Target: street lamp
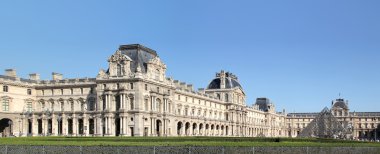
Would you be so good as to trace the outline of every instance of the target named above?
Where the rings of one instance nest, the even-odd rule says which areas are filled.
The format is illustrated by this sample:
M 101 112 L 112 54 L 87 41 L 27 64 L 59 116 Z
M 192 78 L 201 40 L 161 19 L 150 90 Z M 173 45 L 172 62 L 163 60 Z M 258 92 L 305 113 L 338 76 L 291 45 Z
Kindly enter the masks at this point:
M 21 135 L 21 128 L 20 130 L 21 126 L 21 119 L 20 118 L 18 119 L 19 125 L 19 138 Z

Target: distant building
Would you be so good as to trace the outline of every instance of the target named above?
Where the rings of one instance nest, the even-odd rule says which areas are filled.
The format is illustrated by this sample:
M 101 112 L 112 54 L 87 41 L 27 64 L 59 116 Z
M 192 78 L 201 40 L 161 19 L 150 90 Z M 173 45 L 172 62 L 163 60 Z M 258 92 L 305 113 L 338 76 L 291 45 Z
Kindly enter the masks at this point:
M 52 80 L 41 80 L 38 74 L 30 74 L 29 80 L 18 77 L 16 71 L 12 69 L 7 69 L 5 75 L 0 75 L 0 99 L 1 103 L 0 118 L 0 136 L 141 136 L 235 136 L 254 137 L 258 136 L 273 137 L 295 137 L 313 118 L 316 114 L 308 113 L 299 114 L 295 113 L 288 114 L 284 112 L 276 112 L 274 104 L 267 98 L 258 98 L 254 106 L 246 106 L 246 95 L 236 76 L 231 73 L 222 71 L 216 74 L 216 76 L 205 89 L 194 90 L 193 85 L 166 77 L 166 66 L 161 60 L 155 51 L 138 44 L 122 45 L 108 60 L 109 66 L 108 70 L 100 70 L 96 78 L 65 79 L 62 74 L 52 72 Z M 380 121 L 380 113 L 350 113 L 347 104 L 335 103 L 332 109 L 336 112 L 336 116 L 345 121 L 352 121 L 355 128 L 355 137 L 370 137 Z
M 342 123 L 342 125 L 352 127 L 352 137 L 356 139 L 371 139 L 380 138 L 378 135 L 380 134 L 379 127 L 380 129 L 380 112 L 350 112 L 348 105 L 348 101 L 343 100 L 345 99 L 340 98 L 332 102 L 331 111 L 334 116 L 338 119 L 338 121 Z M 320 113 L 291 113 L 287 115 L 288 132 L 288 136 L 295 137 Z

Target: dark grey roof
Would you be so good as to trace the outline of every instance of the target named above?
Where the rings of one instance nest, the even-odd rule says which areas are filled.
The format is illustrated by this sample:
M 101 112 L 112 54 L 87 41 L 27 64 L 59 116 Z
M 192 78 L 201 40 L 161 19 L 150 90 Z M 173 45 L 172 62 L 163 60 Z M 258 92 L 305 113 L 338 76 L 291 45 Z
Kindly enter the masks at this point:
M 343 101 L 339 101 L 334 103 L 333 108 L 339 108 L 348 109 L 348 108 L 347 104 Z
M 225 80 L 225 88 L 228 89 L 237 87 L 242 88 L 239 82 L 236 80 L 229 77 L 226 77 Z M 208 89 L 221 89 L 220 85 L 221 81 L 221 79 L 219 78 L 214 78 L 216 79 L 212 80 L 208 86 Z
M 268 98 L 257 98 L 256 101 L 255 105 L 258 105 L 259 109 L 259 110 L 267 112 L 270 108 L 270 107 L 272 104 Z
M 140 67 L 142 72 L 146 72 L 147 68 L 147 62 L 152 59 L 156 57 L 157 55 L 156 51 L 146 47 L 139 44 L 133 44 L 129 45 L 121 45 L 119 48 L 122 54 L 126 55 L 133 60 L 132 61 L 131 67 L 132 71 L 136 71 L 137 66 L 139 66 Z

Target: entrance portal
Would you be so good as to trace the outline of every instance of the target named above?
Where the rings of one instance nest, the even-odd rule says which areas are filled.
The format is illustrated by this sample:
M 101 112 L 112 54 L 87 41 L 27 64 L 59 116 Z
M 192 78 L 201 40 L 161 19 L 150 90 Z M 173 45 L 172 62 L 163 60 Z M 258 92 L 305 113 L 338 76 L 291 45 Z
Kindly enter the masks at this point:
M 13 123 L 12 120 L 8 119 L 1 119 L 0 122 L 0 133 L 2 137 L 6 137 L 13 136 L 12 127 Z
M 162 136 L 162 124 L 161 120 L 157 120 L 156 123 L 156 130 L 157 136 Z

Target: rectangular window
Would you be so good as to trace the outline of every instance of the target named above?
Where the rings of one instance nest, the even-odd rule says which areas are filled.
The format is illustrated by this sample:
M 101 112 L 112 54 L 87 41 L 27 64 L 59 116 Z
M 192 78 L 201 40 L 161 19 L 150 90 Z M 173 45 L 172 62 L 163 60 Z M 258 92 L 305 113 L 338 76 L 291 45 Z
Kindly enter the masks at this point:
M 81 90 L 81 94 L 83 94 L 83 88 L 79 89 Z
M 32 112 L 32 102 L 27 102 L 27 108 L 26 106 L 27 110 L 27 111 Z
M 32 90 L 31 89 L 27 89 L 27 95 L 32 95 Z
M 63 89 L 61 89 L 61 95 L 65 94 L 64 93 Z
M 90 94 L 94 94 L 94 89 L 95 88 L 91 87 L 90 92 Z
M 8 99 L 4 99 L 3 102 L 3 106 L 2 104 L 3 110 L 4 111 L 9 111 L 9 100 Z
M 133 83 L 130 83 L 130 89 L 134 89 L 134 87 Z
M 3 92 L 8 92 L 9 88 L 8 90 L 8 86 L 3 86 Z
M 73 94 L 73 89 L 70 89 L 71 93 L 72 96 Z
M 53 96 L 54 94 L 54 90 L 52 88 L 51 93 Z
M 160 88 L 158 86 L 157 88 L 157 93 L 161 92 L 160 91 Z
M 145 89 L 147 92 L 148 88 L 148 85 L 146 83 L 145 85 Z

